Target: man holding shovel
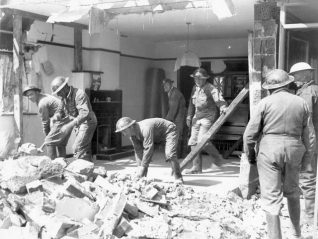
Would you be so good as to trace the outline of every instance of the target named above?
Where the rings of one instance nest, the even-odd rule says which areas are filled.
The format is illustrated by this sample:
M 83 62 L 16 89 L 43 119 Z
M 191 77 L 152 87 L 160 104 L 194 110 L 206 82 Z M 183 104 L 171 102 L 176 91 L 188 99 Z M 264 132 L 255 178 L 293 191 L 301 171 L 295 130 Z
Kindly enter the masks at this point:
M 66 157 L 66 147 L 71 131 L 65 134 L 61 134 L 59 131 L 62 125 L 63 125 L 69 121 L 65 116 L 58 120 L 53 121 L 53 116 L 56 112 L 60 103 L 60 100 L 50 95 L 41 93 L 41 89 L 33 85 L 28 85 L 23 91 L 23 96 L 27 97 L 30 100 L 38 106 L 39 110 L 39 114 L 41 118 L 42 123 L 43 131 L 46 136 L 44 144 L 39 148 L 40 152 L 45 145 L 46 147 L 47 153 L 50 158 L 54 160 L 57 156 L 60 157 Z
M 75 128 L 76 130 L 76 138 L 73 147 L 74 154 L 74 158 L 78 159 L 82 159 L 90 161 L 92 160 L 91 143 L 92 138 L 94 134 L 97 124 L 97 120 L 95 114 L 92 109 L 89 99 L 85 92 L 82 90 L 68 85 L 68 79 L 62 76 L 58 76 L 52 81 L 51 86 L 52 94 L 56 94 L 57 96 L 61 97 L 62 101 L 58 108 L 56 113 L 54 116 L 55 119 L 60 120 L 63 116 L 64 112 L 70 118 L 70 122 L 63 125 L 60 130 L 61 134 L 66 134 L 70 132 Z

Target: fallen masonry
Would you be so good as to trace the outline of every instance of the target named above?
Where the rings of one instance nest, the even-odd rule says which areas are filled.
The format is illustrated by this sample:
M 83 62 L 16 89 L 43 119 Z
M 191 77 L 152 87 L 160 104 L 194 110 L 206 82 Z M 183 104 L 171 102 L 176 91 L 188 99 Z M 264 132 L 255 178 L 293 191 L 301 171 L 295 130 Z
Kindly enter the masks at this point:
M 229 192 L 226 197 L 195 191 L 190 187 L 175 183 L 162 182 L 155 179 L 144 178 L 137 180 L 130 175 L 118 173 L 111 174 L 104 169 L 82 160 L 69 161 L 60 158 L 52 161 L 45 156 L 23 156 L 14 160 L 10 159 L 0 162 L 0 239 L 53 239 L 57 238 L 70 239 L 74 238 L 87 239 L 124 238 L 177 238 L 181 239 L 224 238 L 238 238 L 247 239 L 266 238 L 266 227 L 265 218 L 261 208 L 258 195 L 252 196 L 250 200 L 244 200 L 233 192 Z M 289 227 L 289 219 L 286 213 L 286 205 L 282 211 L 282 223 L 284 235 L 288 235 Z M 307 228 L 303 228 L 304 236 Z

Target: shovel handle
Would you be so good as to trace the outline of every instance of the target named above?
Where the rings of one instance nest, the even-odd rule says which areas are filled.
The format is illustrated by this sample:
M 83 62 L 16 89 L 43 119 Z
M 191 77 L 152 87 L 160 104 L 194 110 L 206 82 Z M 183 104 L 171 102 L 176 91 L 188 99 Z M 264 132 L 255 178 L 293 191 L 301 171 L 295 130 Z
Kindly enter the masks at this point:
M 47 143 L 43 143 L 37 150 L 42 153 L 43 151 L 43 149 L 46 144 Z

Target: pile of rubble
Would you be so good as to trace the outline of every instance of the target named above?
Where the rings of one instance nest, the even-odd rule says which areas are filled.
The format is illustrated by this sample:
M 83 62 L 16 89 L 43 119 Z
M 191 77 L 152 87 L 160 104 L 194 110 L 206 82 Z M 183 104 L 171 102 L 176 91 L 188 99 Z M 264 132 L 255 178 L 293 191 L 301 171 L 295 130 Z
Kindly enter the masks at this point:
M 192 188 L 180 184 L 161 182 L 151 179 L 132 179 L 131 175 L 116 173 L 110 174 L 102 167 L 94 167 L 93 163 L 82 160 L 77 160 L 69 162 L 62 158 L 51 161 L 47 156 L 24 156 L 14 160 L 10 159 L 0 162 L 0 180 L 1 184 L 0 197 L 0 238 L 20 239 L 55 238 L 71 239 L 78 238 L 82 239 L 117 238 L 192 238 L 213 238 L 217 239 L 224 238 L 266 238 L 266 227 L 264 215 L 261 210 L 257 195 L 248 200 L 243 200 L 231 191 L 226 197 L 203 193 L 194 192 Z

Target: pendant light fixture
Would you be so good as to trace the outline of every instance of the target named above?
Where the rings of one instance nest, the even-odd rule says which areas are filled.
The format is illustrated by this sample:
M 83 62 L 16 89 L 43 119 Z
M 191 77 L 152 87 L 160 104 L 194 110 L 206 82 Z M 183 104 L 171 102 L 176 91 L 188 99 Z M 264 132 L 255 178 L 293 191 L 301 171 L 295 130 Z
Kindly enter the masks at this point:
M 178 57 L 175 63 L 175 66 L 174 71 L 177 71 L 181 66 L 185 66 L 200 67 L 201 64 L 200 61 L 199 57 L 193 52 L 189 50 L 189 33 L 191 22 L 186 22 L 187 26 L 187 31 L 188 29 L 187 36 L 187 41 L 186 50 L 182 55 Z

